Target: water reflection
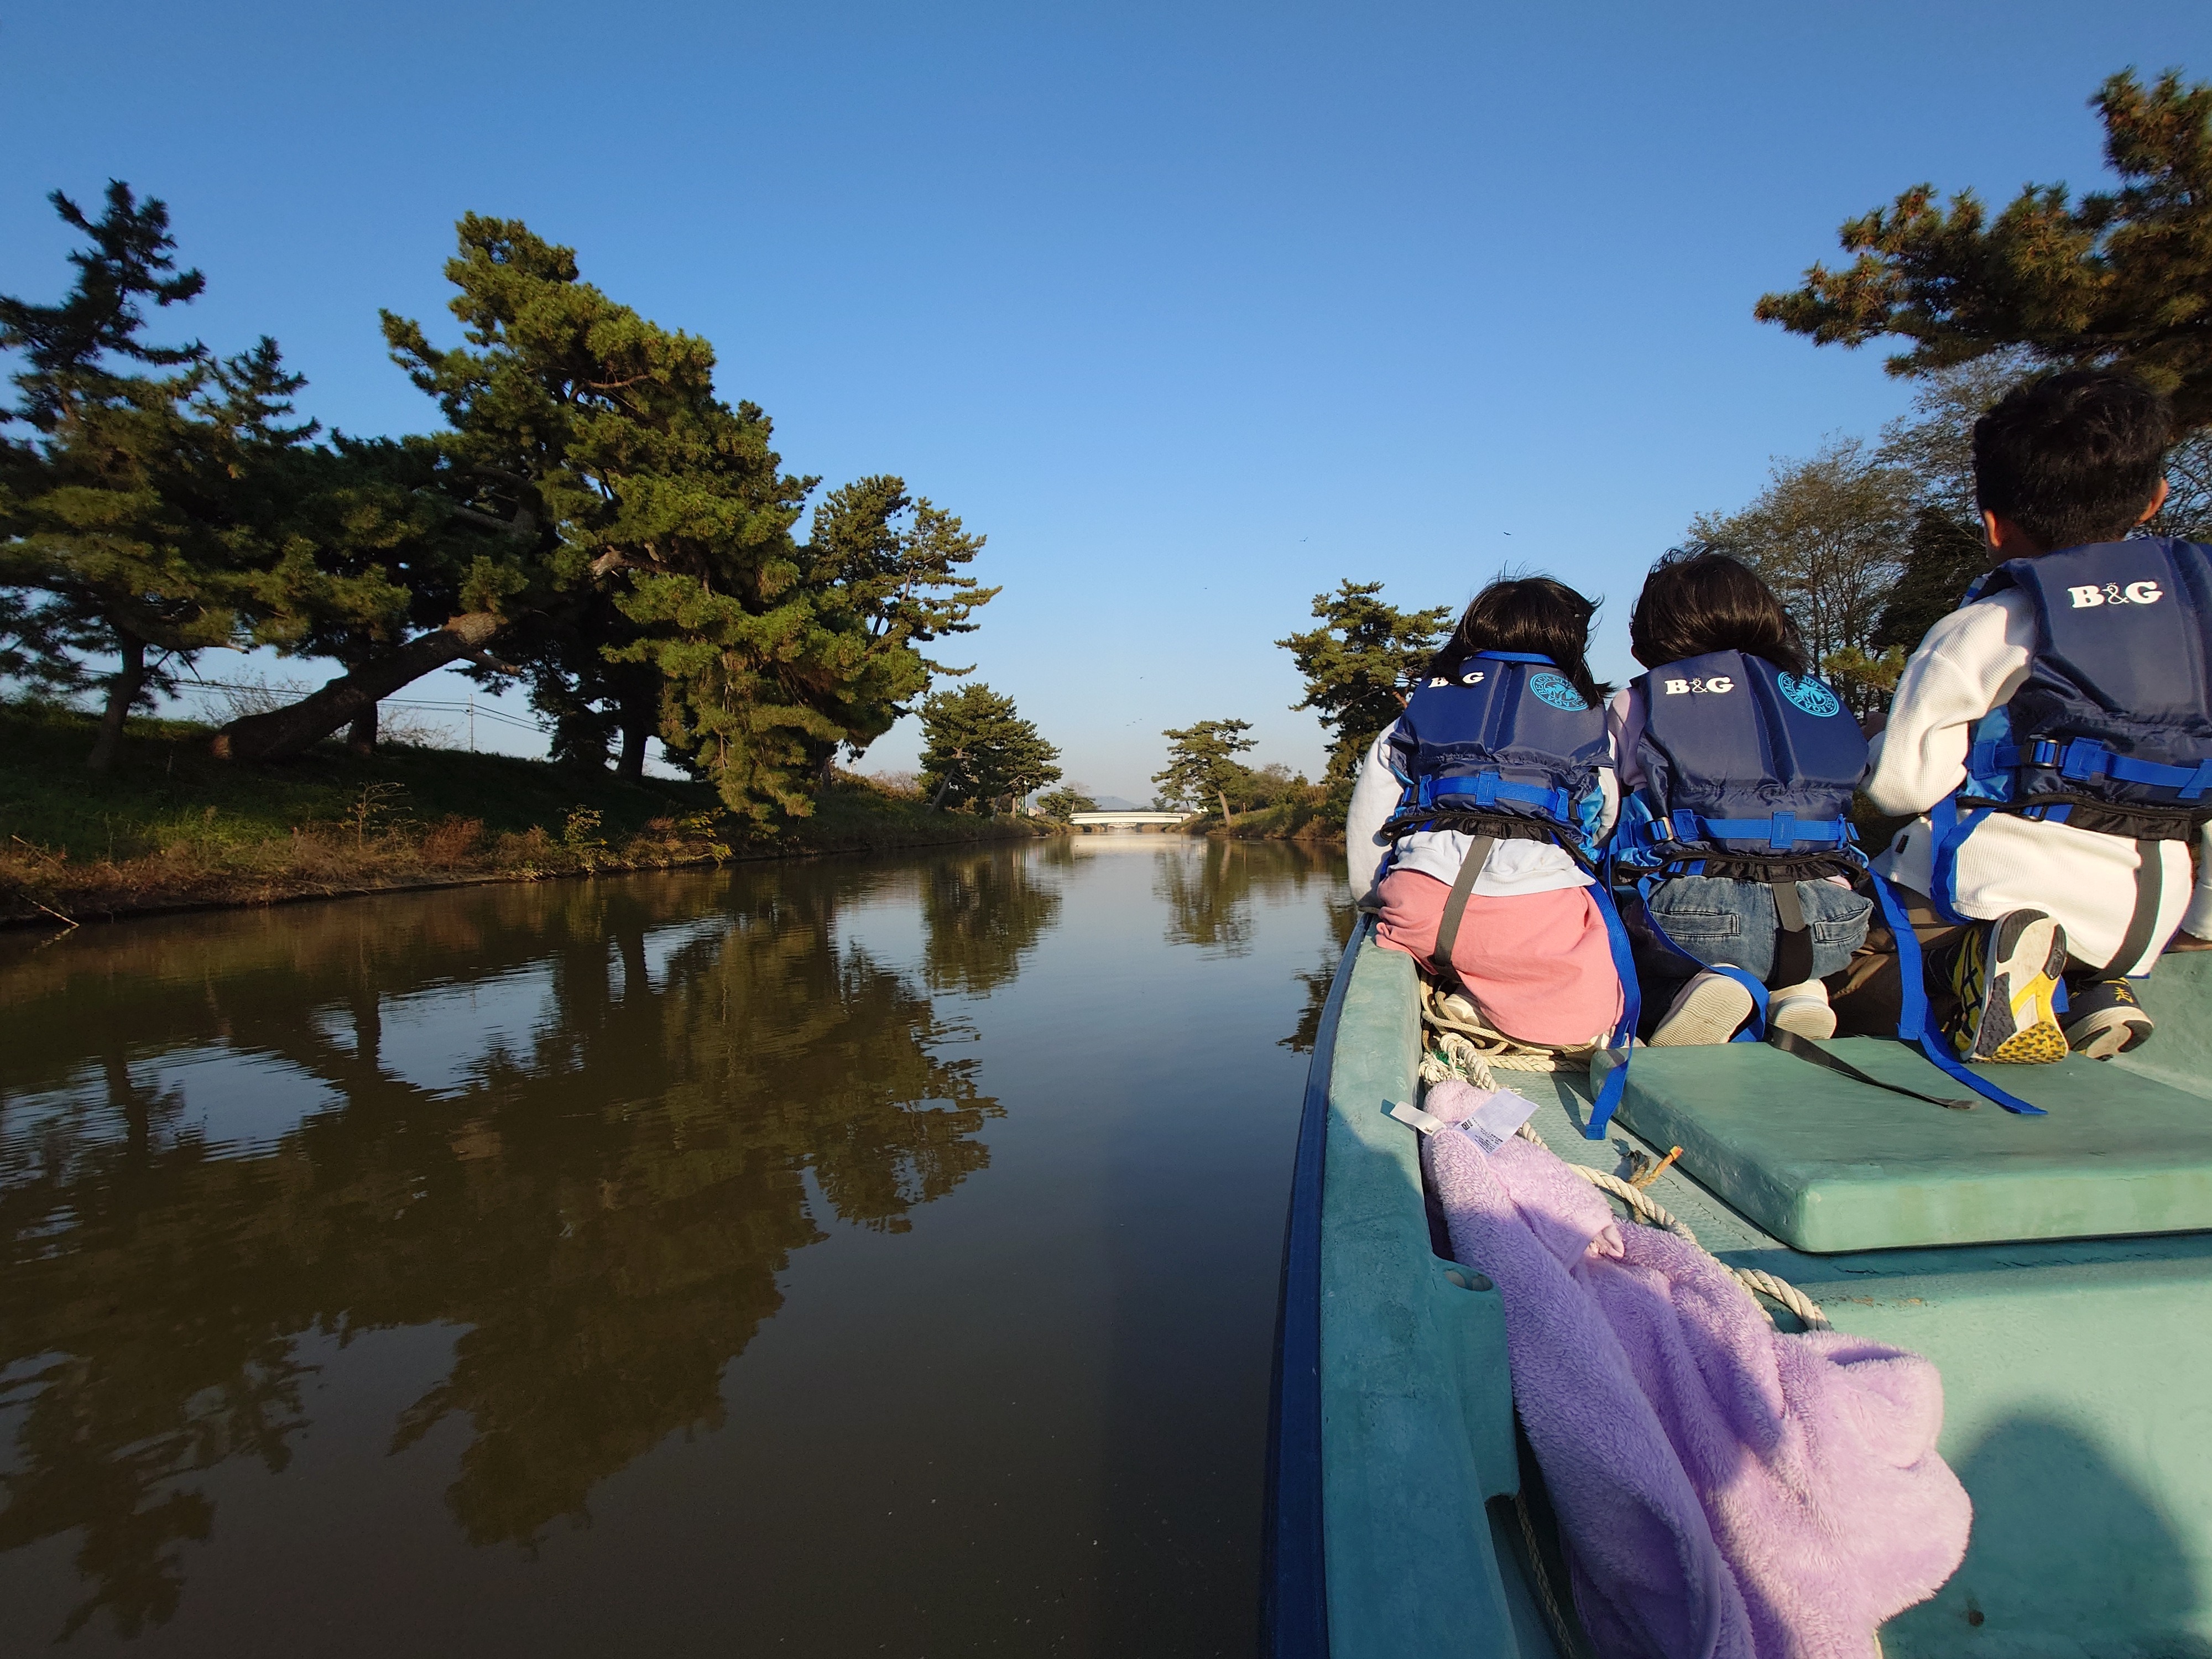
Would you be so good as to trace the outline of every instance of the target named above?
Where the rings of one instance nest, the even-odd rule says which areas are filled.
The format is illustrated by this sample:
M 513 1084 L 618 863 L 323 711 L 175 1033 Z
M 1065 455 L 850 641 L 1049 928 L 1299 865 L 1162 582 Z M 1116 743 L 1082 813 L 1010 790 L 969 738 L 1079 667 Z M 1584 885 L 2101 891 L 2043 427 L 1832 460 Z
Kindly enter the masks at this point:
M 1344 946 L 1357 919 L 1357 909 L 1347 890 L 1340 884 L 1334 884 L 1323 896 L 1322 906 L 1328 927 L 1327 939 L 1316 966 L 1299 973 L 1297 977 L 1304 988 L 1305 999 L 1297 1027 L 1291 1035 L 1279 1040 L 1279 1045 L 1295 1053 L 1310 1054 L 1315 1047 L 1327 1000 L 1338 969 Z
M 1319 849 L 1297 843 L 1255 843 L 1210 838 L 1189 857 L 1157 861 L 1153 890 L 1167 908 L 1166 941 L 1172 945 L 1193 945 L 1216 957 L 1240 957 L 1250 955 L 1255 929 L 1253 901 L 1256 887 L 1276 901 L 1305 893 L 1310 883 L 1331 870 L 1334 861 Z
M 183 1588 L 182 1548 L 220 1523 L 195 1477 L 232 1458 L 283 1470 L 305 1422 L 301 1339 L 414 1325 L 458 1329 L 452 1370 L 391 1426 L 396 1452 L 451 1419 L 470 1434 L 446 1503 L 471 1542 L 532 1545 L 556 1519 L 581 1515 L 594 1486 L 671 1434 L 721 1425 L 721 1374 L 781 1303 L 776 1279 L 793 1252 L 823 1237 L 818 1212 L 891 1232 L 988 1163 L 979 1130 L 1000 1108 L 978 1091 L 972 1026 L 933 1007 L 930 988 L 984 991 L 1008 978 L 1057 915 L 1058 893 L 1020 861 L 984 854 L 921 872 L 926 985 L 845 936 L 840 913 L 896 876 L 856 866 L 483 890 L 408 904 L 344 904 L 135 927 L 9 960 L 0 975 L 0 1425 L 13 1425 L 14 1457 L 0 1481 L 0 1552 L 72 1534 L 84 1595 L 59 1635 L 104 1612 L 126 1636 L 172 1618 Z
M 922 909 L 927 928 L 925 969 L 930 989 L 981 995 L 1013 979 L 1025 957 L 1058 919 L 1062 898 L 1058 883 L 1044 875 L 1045 869 L 1066 866 L 1071 856 L 1066 842 L 1058 840 L 1035 852 L 1007 847 L 942 860 L 931 866 L 922 880 Z

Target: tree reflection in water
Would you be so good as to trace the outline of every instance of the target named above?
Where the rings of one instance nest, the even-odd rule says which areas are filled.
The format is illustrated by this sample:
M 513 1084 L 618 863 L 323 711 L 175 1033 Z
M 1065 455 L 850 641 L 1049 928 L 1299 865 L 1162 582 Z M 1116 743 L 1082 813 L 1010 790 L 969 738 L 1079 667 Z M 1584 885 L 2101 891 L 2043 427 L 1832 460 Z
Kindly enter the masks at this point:
M 781 1303 L 776 1280 L 793 1251 L 821 1238 L 806 1181 L 842 1220 L 893 1231 L 988 1161 L 978 1132 L 1000 1107 L 977 1092 L 969 1026 L 939 1017 L 924 989 L 840 934 L 839 908 L 889 876 L 829 867 L 499 889 L 124 927 L 0 965 L 0 1409 L 17 1420 L 12 1457 L 0 1474 L 0 1551 L 82 1529 L 75 1562 L 88 1589 L 63 1635 L 105 1609 L 125 1635 L 171 1618 L 183 1592 L 183 1544 L 210 1536 L 215 1509 L 189 1477 L 235 1457 L 281 1471 L 305 1422 L 298 1339 L 435 1323 L 462 1328 L 450 1373 L 393 1425 L 394 1452 L 457 1416 L 471 1430 L 446 1501 L 470 1541 L 531 1545 L 556 1517 L 581 1516 L 592 1486 L 672 1432 L 720 1426 L 722 1372 Z M 986 855 L 926 898 L 929 981 L 970 990 L 997 983 L 1053 921 L 1058 897 Z M 186 1123 L 185 1091 L 143 1079 L 186 1051 L 283 1074 L 322 1108 L 254 1146 L 222 1146 Z M 434 1056 L 459 1083 L 418 1084 L 392 1056 L 394 1009 L 473 1010 L 479 996 L 542 999 L 504 1037 L 462 1014 L 462 1046 Z
M 1296 1053 L 1311 1054 L 1316 1045 L 1322 1016 L 1345 947 L 1358 916 L 1350 893 L 1340 885 L 1323 898 L 1328 939 L 1315 967 L 1296 975 L 1305 988 L 1306 1000 L 1296 1030 L 1278 1044 Z
M 1014 978 L 1024 957 L 1057 919 L 1063 899 L 1055 883 L 1040 878 L 1040 866 L 1068 863 L 1066 842 L 1055 841 L 1036 854 L 1006 846 L 939 860 L 924 873 L 921 899 L 927 929 L 925 969 L 929 989 L 975 995 L 986 994 Z

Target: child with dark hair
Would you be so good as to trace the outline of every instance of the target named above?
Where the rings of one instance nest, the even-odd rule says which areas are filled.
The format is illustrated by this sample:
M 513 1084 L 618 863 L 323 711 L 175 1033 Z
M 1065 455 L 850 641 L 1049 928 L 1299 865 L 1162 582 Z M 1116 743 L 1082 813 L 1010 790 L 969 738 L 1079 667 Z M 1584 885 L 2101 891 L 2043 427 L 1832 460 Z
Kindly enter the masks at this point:
M 1652 1046 L 1725 1042 L 1753 1018 L 1763 994 L 1766 1024 L 1810 1039 L 1832 1036 L 1835 1022 L 1821 979 L 1844 968 L 1867 933 L 1873 901 L 1851 890 L 1858 868 L 1845 829 L 1851 792 L 1865 768 L 1866 744 L 1838 697 L 1809 673 L 1798 628 L 1775 595 L 1750 568 L 1721 553 L 1674 553 L 1653 566 L 1631 617 L 1632 654 L 1649 671 L 1613 698 L 1611 713 L 1624 809 L 1614 848 L 1619 864 L 1637 878 L 1641 902 L 1626 905 Z
M 1905 899 L 1905 917 L 1924 949 L 1925 978 L 1936 1017 L 1961 1058 L 2047 1062 L 2074 1050 L 2103 1060 L 2138 1044 L 2152 1030 L 2125 977 L 2146 974 L 2171 940 L 2185 948 L 2212 933 L 2212 890 L 2192 890 L 2189 839 L 2203 840 L 2212 797 L 2212 553 L 2191 543 L 2130 534 L 2163 505 L 2170 416 L 2162 398 L 2124 373 L 2079 370 L 2016 387 L 1977 423 L 1972 437 L 1978 507 L 1994 567 L 1926 635 L 1905 667 L 1866 791 L 1879 811 L 1917 816 L 1874 862 Z M 1893 939 L 1881 936 L 1831 987 L 1846 1031 L 1887 1030 L 1903 992 Z M 2059 1011 L 2061 976 L 2072 981 L 2067 1011 Z
M 1455 981 L 1487 1026 L 1525 1043 L 1564 1048 L 1604 1040 L 1620 1016 L 1623 996 L 1603 915 L 1591 894 L 1590 864 L 1613 819 L 1617 800 L 1603 704 L 1606 689 L 1591 678 L 1585 658 L 1594 603 L 1548 577 L 1500 578 L 1477 595 L 1415 689 L 1401 719 L 1370 745 L 1356 781 L 1346 831 L 1354 898 L 1378 915 L 1377 943 L 1413 955 L 1444 981 Z

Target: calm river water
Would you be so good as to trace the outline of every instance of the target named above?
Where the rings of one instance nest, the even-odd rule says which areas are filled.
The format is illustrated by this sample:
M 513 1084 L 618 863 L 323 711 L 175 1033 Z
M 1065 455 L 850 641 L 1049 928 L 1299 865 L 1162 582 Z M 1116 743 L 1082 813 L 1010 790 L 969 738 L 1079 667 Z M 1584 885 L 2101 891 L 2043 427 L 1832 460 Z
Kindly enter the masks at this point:
M 1279 1255 L 1308 1030 L 1347 917 L 1335 860 L 1282 846 L 1097 836 L 1005 848 L 451 891 L 93 927 L 53 944 L 0 943 L 0 1645 L 10 1653 L 377 1654 L 1248 1655 L 1255 1643 L 1265 1423 Z

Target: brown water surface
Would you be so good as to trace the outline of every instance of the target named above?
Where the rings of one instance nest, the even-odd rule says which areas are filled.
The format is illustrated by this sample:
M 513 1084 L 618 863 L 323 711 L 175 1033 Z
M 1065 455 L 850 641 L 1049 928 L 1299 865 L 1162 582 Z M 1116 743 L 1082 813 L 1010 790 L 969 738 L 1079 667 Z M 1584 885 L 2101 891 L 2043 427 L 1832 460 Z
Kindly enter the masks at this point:
M 0 1649 L 141 1654 L 1246 1654 L 1255 1643 L 1264 1430 L 1275 1279 L 1307 1026 L 1345 917 L 1334 864 L 1291 848 L 1129 836 L 404 896 L 92 927 L 58 941 L 0 940 Z

